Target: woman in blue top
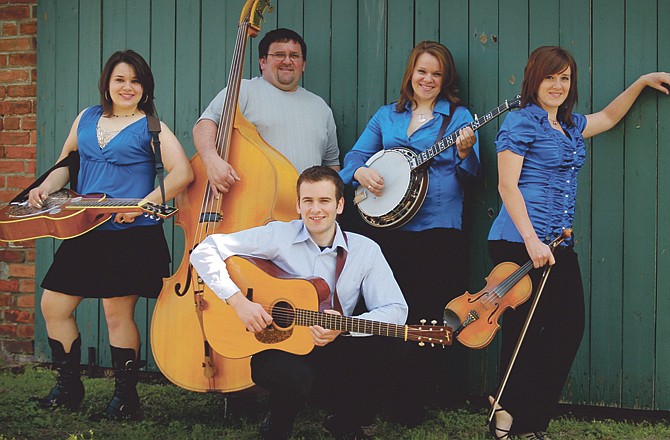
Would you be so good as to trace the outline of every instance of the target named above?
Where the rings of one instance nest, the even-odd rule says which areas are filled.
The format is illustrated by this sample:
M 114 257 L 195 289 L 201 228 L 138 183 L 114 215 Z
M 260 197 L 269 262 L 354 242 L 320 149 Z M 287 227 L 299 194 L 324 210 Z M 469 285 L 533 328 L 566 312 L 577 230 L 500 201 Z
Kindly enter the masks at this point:
M 429 184 L 426 199 L 414 217 L 398 230 L 376 229 L 366 233 L 380 244 L 409 305 L 409 322 L 417 322 L 421 319 L 441 319 L 443 309 L 450 300 L 464 291 L 466 283 L 465 246 L 462 231 L 462 213 L 465 183 L 480 178 L 480 166 L 477 138 L 470 127 L 459 132 L 455 148 L 450 148 L 434 158 L 428 168 Z M 378 197 L 384 190 L 384 180 L 376 170 L 365 166 L 365 162 L 379 150 L 406 147 L 417 153 L 423 152 L 437 142 L 444 121 L 449 122 L 444 129 L 445 135 L 458 131 L 474 119 L 458 96 L 458 82 L 454 60 L 448 49 L 438 42 L 423 41 L 416 45 L 409 55 L 398 101 L 381 107 L 372 118 L 356 143 L 344 159 L 344 166 L 340 174 L 346 184 L 353 183 L 363 185 Z M 453 379 L 452 389 L 465 393 L 466 376 L 464 366 L 460 377 L 456 371 L 447 373 L 440 369 L 440 376 Z M 416 394 L 418 403 L 425 401 L 426 389 L 413 383 L 408 393 Z M 423 350 L 412 355 L 426 369 L 428 352 Z M 426 387 L 433 383 L 432 374 L 424 374 Z M 452 394 L 453 399 L 463 398 Z
M 577 174 L 585 159 L 585 139 L 610 129 L 622 119 L 644 88 L 649 86 L 668 94 L 668 90 L 662 83 L 670 84 L 670 73 L 654 73 L 643 75 L 600 112 L 586 115 L 571 112 L 577 100 L 577 68 L 573 57 L 559 46 L 544 46 L 533 51 L 526 65 L 522 87 L 521 109 L 508 115 L 501 127 L 496 140 L 498 156 L 499 188 L 503 206 L 491 229 L 489 236 L 489 251 L 495 265 L 506 260 L 522 264 L 531 259 L 538 269 L 548 264 L 555 265 L 547 282 L 490 426 L 491 435 L 496 439 L 508 439 L 512 433 L 527 439 L 542 439 L 580 343 L 584 327 L 584 302 L 580 271 L 572 240 L 568 240 L 552 254 L 547 244 L 560 235 L 563 229 L 572 227 L 577 185 Z M 504 316 L 500 372 L 505 372 L 527 316 L 531 300 L 515 310 L 508 310 Z M 530 272 L 534 287 L 538 285 L 542 270 Z
M 140 337 L 133 315 L 138 296 L 156 298 L 161 290 L 163 277 L 169 276 L 169 251 L 163 233 L 161 221 L 142 216 L 140 212 L 119 212 L 96 229 L 63 242 L 56 253 L 52 264 L 42 283 L 41 309 L 45 320 L 53 361 L 58 371 L 57 383 L 48 396 L 38 400 L 41 407 L 65 406 L 74 410 L 80 403 L 85 393 L 79 375 L 81 340 L 73 312 L 84 298 L 101 298 L 107 323 L 116 383 L 114 395 L 107 408 L 106 415 L 115 418 L 134 416 L 140 406 L 136 390 Z M 101 105 L 87 108 L 78 115 L 64 144 L 59 160 L 76 150 L 81 157 L 77 191 L 81 194 L 105 194 L 111 198 L 142 199 L 159 204 L 163 203 L 160 188 L 154 188 L 155 158 L 151 136 L 148 130 L 147 115 L 155 116 L 154 97 L 154 80 L 149 66 L 140 55 L 131 50 L 114 53 L 106 63 L 99 81 Z M 191 166 L 179 142 L 167 126 L 161 123 L 160 135 L 162 160 L 168 173 L 164 181 L 165 199 L 170 200 L 183 190 L 193 178 Z M 54 170 L 41 185 L 30 192 L 29 202 L 38 208 L 48 195 L 60 189 L 70 180 L 69 169 L 65 167 Z

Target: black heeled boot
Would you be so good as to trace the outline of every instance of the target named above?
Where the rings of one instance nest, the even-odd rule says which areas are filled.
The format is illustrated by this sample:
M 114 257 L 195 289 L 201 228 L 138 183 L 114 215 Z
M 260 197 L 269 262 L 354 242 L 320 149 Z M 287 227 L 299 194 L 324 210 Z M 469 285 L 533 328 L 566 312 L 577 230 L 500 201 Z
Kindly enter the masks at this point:
M 141 366 L 139 358 L 134 349 L 128 348 L 121 348 L 110 346 L 115 377 L 115 388 L 113 396 L 108 405 L 106 411 L 106 417 L 114 420 L 129 419 L 134 419 L 138 417 L 140 404 L 139 397 L 136 390 L 136 385 L 138 381 L 138 371 Z
M 43 398 L 33 398 L 42 409 L 53 408 L 63 406 L 71 410 L 76 410 L 83 399 L 84 395 L 84 387 L 80 377 L 81 337 L 79 336 L 73 342 L 69 353 L 66 353 L 62 344 L 60 341 L 48 338 L 48 343 L 51 350 L 53 364 L 58 374 L 57 379 L 57 383 L 47 396 Z

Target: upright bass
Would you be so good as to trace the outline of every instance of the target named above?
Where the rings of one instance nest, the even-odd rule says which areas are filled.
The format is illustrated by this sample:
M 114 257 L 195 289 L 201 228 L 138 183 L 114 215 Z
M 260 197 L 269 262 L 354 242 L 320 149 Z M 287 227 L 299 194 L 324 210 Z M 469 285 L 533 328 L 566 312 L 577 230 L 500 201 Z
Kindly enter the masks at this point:
M 180 387 L 198 392 L 232 392 L 252 387 L 250 358 L 230 359 L 223 357 L 212 349 L 205 334 L 202 311 L 208 306 L 204 295 L 218 300 L 199 277 L 189 262 L 190 252 L 211 233 L 228 233 L 262 225 L 274 220 L 290 220 L 297 217 L 295 209 L 295 185 L 298 173 L 288 160 L 262 140 L 253 125 L 242 116 L 237 106 L 247 39 L 259 32 L 262 15 L 269 6 L 269 0 L 247 0 L 242 10 L 222 114 L 216 138 L 217 151 L 236 171 L 241 180 L 231 187 L 230 191 L 217 199 L 212 196 L 204 165 L 199 155 L 195 154 L 191 161 L 196 179 L 176 200 L 179 211 L 175 221 L 184 229 L 186 248 L 180 266 L 173 276 L 167 278 L 155 306 L 151 328 L 151 344 L 157 365 L 166 377 Z

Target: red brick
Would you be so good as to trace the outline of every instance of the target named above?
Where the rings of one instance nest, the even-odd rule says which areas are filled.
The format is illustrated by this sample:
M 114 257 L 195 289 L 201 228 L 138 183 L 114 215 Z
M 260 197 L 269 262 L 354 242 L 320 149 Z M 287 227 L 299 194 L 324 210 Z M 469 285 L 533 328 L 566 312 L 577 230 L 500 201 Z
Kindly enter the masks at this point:
M 25 144 L 30 141 L 30 132 L 15 132 L 17 131 L 12 132 L 5 131 L 0 134 L 0 143 L 7 145 L 16 145 Z
M 0 351 L 4 351 L 10 353 L 33 354 L 34 350 L 33 344 L 32 340 L 14 340 L 9 339 L 5 340 L 0 340 Z
M 17 38 L 5 38 L 0 41 L 0 51 L 5 52 L 20 52 L 29 51 L 34 48 L 32 46 L 33 37 L 21 37 Z
M 31 77 L 30 74 L 30 70 L 26 69 L 5 69 L 0 71 L 0 80 L 4 83 L 24 83 L 30 81 Z
M 3 130 L 16 130 L 20 128 L 21 118 L 17 117 L 13 117 L 7 116 L 3 118 L 2 119 L 2 126 Z
M 11 175 L 7 177 L 6 188 L 12 188 L 23 189 L 28 187 L 35 179 L 30 176 L 21 176 Z
M 3 261 L 7 263 L 21 263 L 25 261 L 26 256 L 24 251 L 18 250 L 10 250 L 4 249 L 0 251 L 0 261 Z
M 23 161 L 11 160 L 0 160 L 0 173 L 7 173 L 26 172 L 26 165 Z
M 16 336 L 17 332 L 17 325 L 13 324 L 0 324 L 0 336 Z
M 34 278 L 35 273 L 35 269 L 34 265 L 20 264 L 9 264 L 9 274 L 11 277 L 24 278 Z
M 4 311 L 5 321 L 9 322 L 24 323 L 34 323 L 34 313 L 30 311 L 9 309 Z
M 0 114 L 26 114 L 31 113 L 32 108 L 32 104 L 30 100 L 17 100 L 15 101 L 5 101 L 0 103 Z
M 35 332 L 34 325 L 28 324 L 26 325 L 18 325 L 16 329 L 16 335 L 21 338 L 33 339 L 34 337 Z
M 31 22 L 27 22 L 21 23 L 19 25 L 19 30 L 20 34 L 25 35 L 36 35 L 37 33 L 37 22 L 35 21 L 29 21 Z
M 11 85 L 7 87 L 8 92 L 8 96 L 12 98 L 19 97 L 36 97 L 36 84 L 31 84 L 29 85 Z
M 11 54 L 11 52 L 8 56 L 8 66 L 36 66 L 36 53 L 25 53 Z
M 33 293 L 34 295 L 36 284 L 34 279 L 22 279 L 20 280 L 19 281 L 19 286 L 18 291 L 21 293 Z
M 14 23 L 2 23 L 2 36 L 16 36 L 18 33 L 18 26 Z
M 16 306 L 19 308 L 25 308 L 34 309 L 35 305 L 35 297 L 34 293 L 32 294 L 25 294 L 14 297 L 16 298 Z
M 10 305 L 11 299 L 11 294 L 7 293 L 0 293 L 0 307 L 7 307 Z M 0 289 L 2 289 L 1 286 Z
M 36 128 L 36 117 L 32 116 L 25 116 L 21 118 L 21 123 L 20 128 L 24 130 L 35 130 Z
M 15 146 L 5 145 L 5 152 L 4 156 L 8 159 L 35 159 L 36 155 L 35 146 Z
M 29 6 L 9 5 L 11 6 L 6 6 L 0 7 L 0 20 L 16 20 L 30 18 L 31 16 L 31 10 Z
M 7 93 L 7 88 L 5 86 L 1 86 L 0 89 L 0 98 L 5 98 Z

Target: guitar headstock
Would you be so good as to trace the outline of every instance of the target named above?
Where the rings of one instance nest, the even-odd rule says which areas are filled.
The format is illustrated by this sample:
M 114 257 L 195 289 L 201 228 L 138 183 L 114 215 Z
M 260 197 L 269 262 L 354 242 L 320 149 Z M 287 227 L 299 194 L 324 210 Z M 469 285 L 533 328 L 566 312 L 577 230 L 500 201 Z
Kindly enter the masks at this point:
M 153 203 L 148 201 L 142 201 L 139 205 L 145 215 L 158 217 L 159 218 L 166 219 L 175 215 L 178 210 L 178 208 L 166 205 Z
M 247 0 L 247 1 L 243 8 L 240 19 L 240 23 L 243 23 L 248 18 L 249 26 L 253 29 L 253 33 L 257 34 L 260 30 L 262 21 L 265 21 L 263 15 L 266 9 L 271 13 L 273 9 L 270 4 L 270 0 Z
M 521 103 L 521 95 L 516 95 L 516 97 L 514 99 L 506 101 L 509 109 L 515 109 L 520 107 Z
M 420 320 L 421 325 L 407 325 L 407 340 L 410 340 L 418 342 L 420 347 L 428 344 L 432 347 L 439 346 L 443 346 L 451 345 L 453 339 L 452 328 L 447 326 L 437 326 L 437 321 L 433 320 L 429 325 L 426 324 L 426 320 Z

